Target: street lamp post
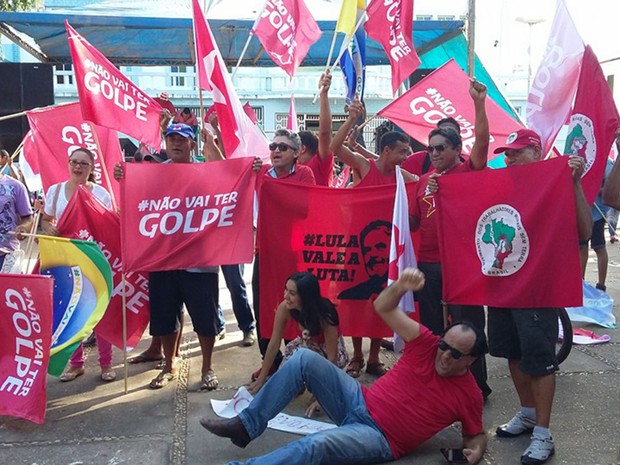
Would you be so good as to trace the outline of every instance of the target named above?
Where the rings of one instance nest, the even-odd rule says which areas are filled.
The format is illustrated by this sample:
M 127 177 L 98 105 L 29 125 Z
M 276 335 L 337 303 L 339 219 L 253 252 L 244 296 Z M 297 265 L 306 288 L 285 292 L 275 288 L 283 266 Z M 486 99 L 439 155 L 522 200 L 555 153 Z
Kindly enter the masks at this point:
M 528 60 L 527 83 L 527 92 L 529 93 L 531 87 L 532 65 L 531 49 L 532 43 L 532 26 L 541 23 L 546 20 L 542 18 L 531 18 L 517 17 L 515 20 L 518 22 L 526 24 L 529 26 L 528 37 L 528 47 L 527 51 L 528 55 Z

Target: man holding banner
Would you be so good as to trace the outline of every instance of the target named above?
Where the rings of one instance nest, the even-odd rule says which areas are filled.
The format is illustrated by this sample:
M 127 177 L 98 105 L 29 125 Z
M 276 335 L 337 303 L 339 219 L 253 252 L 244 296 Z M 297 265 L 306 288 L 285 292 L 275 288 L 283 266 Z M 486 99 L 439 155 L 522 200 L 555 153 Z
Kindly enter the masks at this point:
M 556 308 L 500 308 L 489 306 L 488 311 L 488 330 L 491 356 L 507 358 L 511 376 L 521 403 L 521 409 L 509 422 L 497 428 L 496 433 L 498 437 L 513 437 L 533 431 L 530 445 L 524 452 L 520 459 L 523 464 L 542 464 L 555 453 L 554 444 L 549 428 L 551 412 L 555 389 L 555 372 L 558 368 L 555 352 L 555 345 L 558 333 L 558 316 Z M 543 144 L 539 135 L 532 130 L 522 129 L 510 135 L 504 146 L 496 149 L 495 153 L 504 152 L 507 167 L 529 164 L 541 160 Z M 572 171 L 579 240 L 588 240 L 592 226 L 592 216 L 581 185 L 581 178 L 585 164 L 583 158 L 578 156 L 569 156 L 568 164 Z

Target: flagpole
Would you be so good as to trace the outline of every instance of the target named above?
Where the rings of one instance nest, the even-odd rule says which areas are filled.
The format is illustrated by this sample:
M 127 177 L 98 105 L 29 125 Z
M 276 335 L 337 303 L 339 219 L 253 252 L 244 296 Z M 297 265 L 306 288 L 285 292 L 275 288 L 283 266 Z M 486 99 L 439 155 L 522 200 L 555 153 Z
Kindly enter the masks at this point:
M 248 48 L 252 38 L 254 35 L 254 31 L 264 12 L 266 8 L 268 0 L 263 4 L 263 6 L 259 12 L 255 21 L 249 33 L 248 38 L 240 55 L 236 65 L 231 74 L 231 80 L 233 79 L 237 71 Z
M 475 51 L 475 16 L 476 0 L 469 0 L 468 20 L 467 35 L 468 46 L 467 69 L 469 77 L 474 78 Z
M 29 111 L 34 111 L 49 108 L 56 107 L 73 103 L 76 103 L 74 102 L 63 102 L 65 103 L 61 103 L 47 106 L 48 107 L 36 107 L 30 110 L 26 110 L 21 112 L 16 113 L 7 115 L 0 117 L 0 121 L 3 121 L 23 116 L 26 116 Z
M 203 100 L 201 80 L 198 63 L 198 55 L 196 35 L 195 18 L 192 18 L 193 24 L 193 32 L 192 36 L 193 40 L 193 47 L 189 47 L 194 53 L 194 57 L 196 77 L 196 81 L 198 84 L 199 110 L 200 119 L 201 123 L 200 130 L 204 129 L 205 123 L 204 119 L 205 117 L 204 104 Z M 200 134 L 197 134 L 197 145 L 198 155 L 202 154 L 202 139 Z M 205 19 L 206 22 L 206 16 Z
M 102 167 L 103 174 L 108 188 L 108 192 L 110 196 L 113 209 L 116 213 L 119 210 L 112 187 L 110 179 L 105 161 L 105 157 L 102 150 L 95 125 L 91 122 L 87 122 L 91 126 L 92 132 L 99 156 Z
M 122 321 L 123 343 L 123 352 L 124 374 L 124 393 L 127 394 L 128 392 L 128 374 L 127 351 L 127 330 L 126 307 L 126 276 L 124 270 L 121 275 L 122 295 L 121 293 L 122 301 Z
M 348 47 L 348 45 L 366 17 L 366 10 L 364 10 L 360 16 L 351 35 L 347 35 L 339 53 L 336 59 L 331 67 L 329 66 L 330 64 L 336 37 L 337 33 L 334 33 L 334 39 L 330 51 L 325 71 L 329 69 L 332 75 L 342 56 Z M 312 103 L 315 104 L 323 88 L 322 86 L 319 91 L 314 96 Z M 345 42 L 347 45 L 346 47 L 344 46 Z

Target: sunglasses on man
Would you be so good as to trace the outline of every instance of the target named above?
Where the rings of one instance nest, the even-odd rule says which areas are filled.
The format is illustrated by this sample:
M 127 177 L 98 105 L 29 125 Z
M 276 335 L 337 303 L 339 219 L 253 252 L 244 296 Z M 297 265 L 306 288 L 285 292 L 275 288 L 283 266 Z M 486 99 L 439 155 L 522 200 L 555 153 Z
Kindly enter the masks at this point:
M 273 142 L 268 145 L 270 151 L 276 151 L 276 149 L 281 152 L 284 152 L 290 149 L 291 150 L 296 150 L 295 148 L 287 144 L 283 143 L 277 143 Z
M 429 145 L 426 149 L 429 154 L 431 154 L 435 151 L 439 152 L 437 153 L 441 153 L 448 147 L 444 144 L 438 144 L 436 145 Z
M 457 349 L 449 345 L 445 340 L 441 339 L 439 343 L 439 349 L 443 351 L 449 351 L 452 358 L 456 360 L 458 360 L 462 357 L 472 355 L 463 353 Z

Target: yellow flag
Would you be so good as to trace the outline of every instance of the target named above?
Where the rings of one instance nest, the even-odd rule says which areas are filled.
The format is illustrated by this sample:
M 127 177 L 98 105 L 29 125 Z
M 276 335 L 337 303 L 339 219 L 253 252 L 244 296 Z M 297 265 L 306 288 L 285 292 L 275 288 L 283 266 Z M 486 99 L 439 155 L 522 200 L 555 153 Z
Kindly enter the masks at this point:
M 339 17 L 335 31 L 338 32 L 342 32 L 349 36 L 353 34 L 355 28 L 358 10 L 363 11 L 365 8 L 365 0 L 343 0 Z

